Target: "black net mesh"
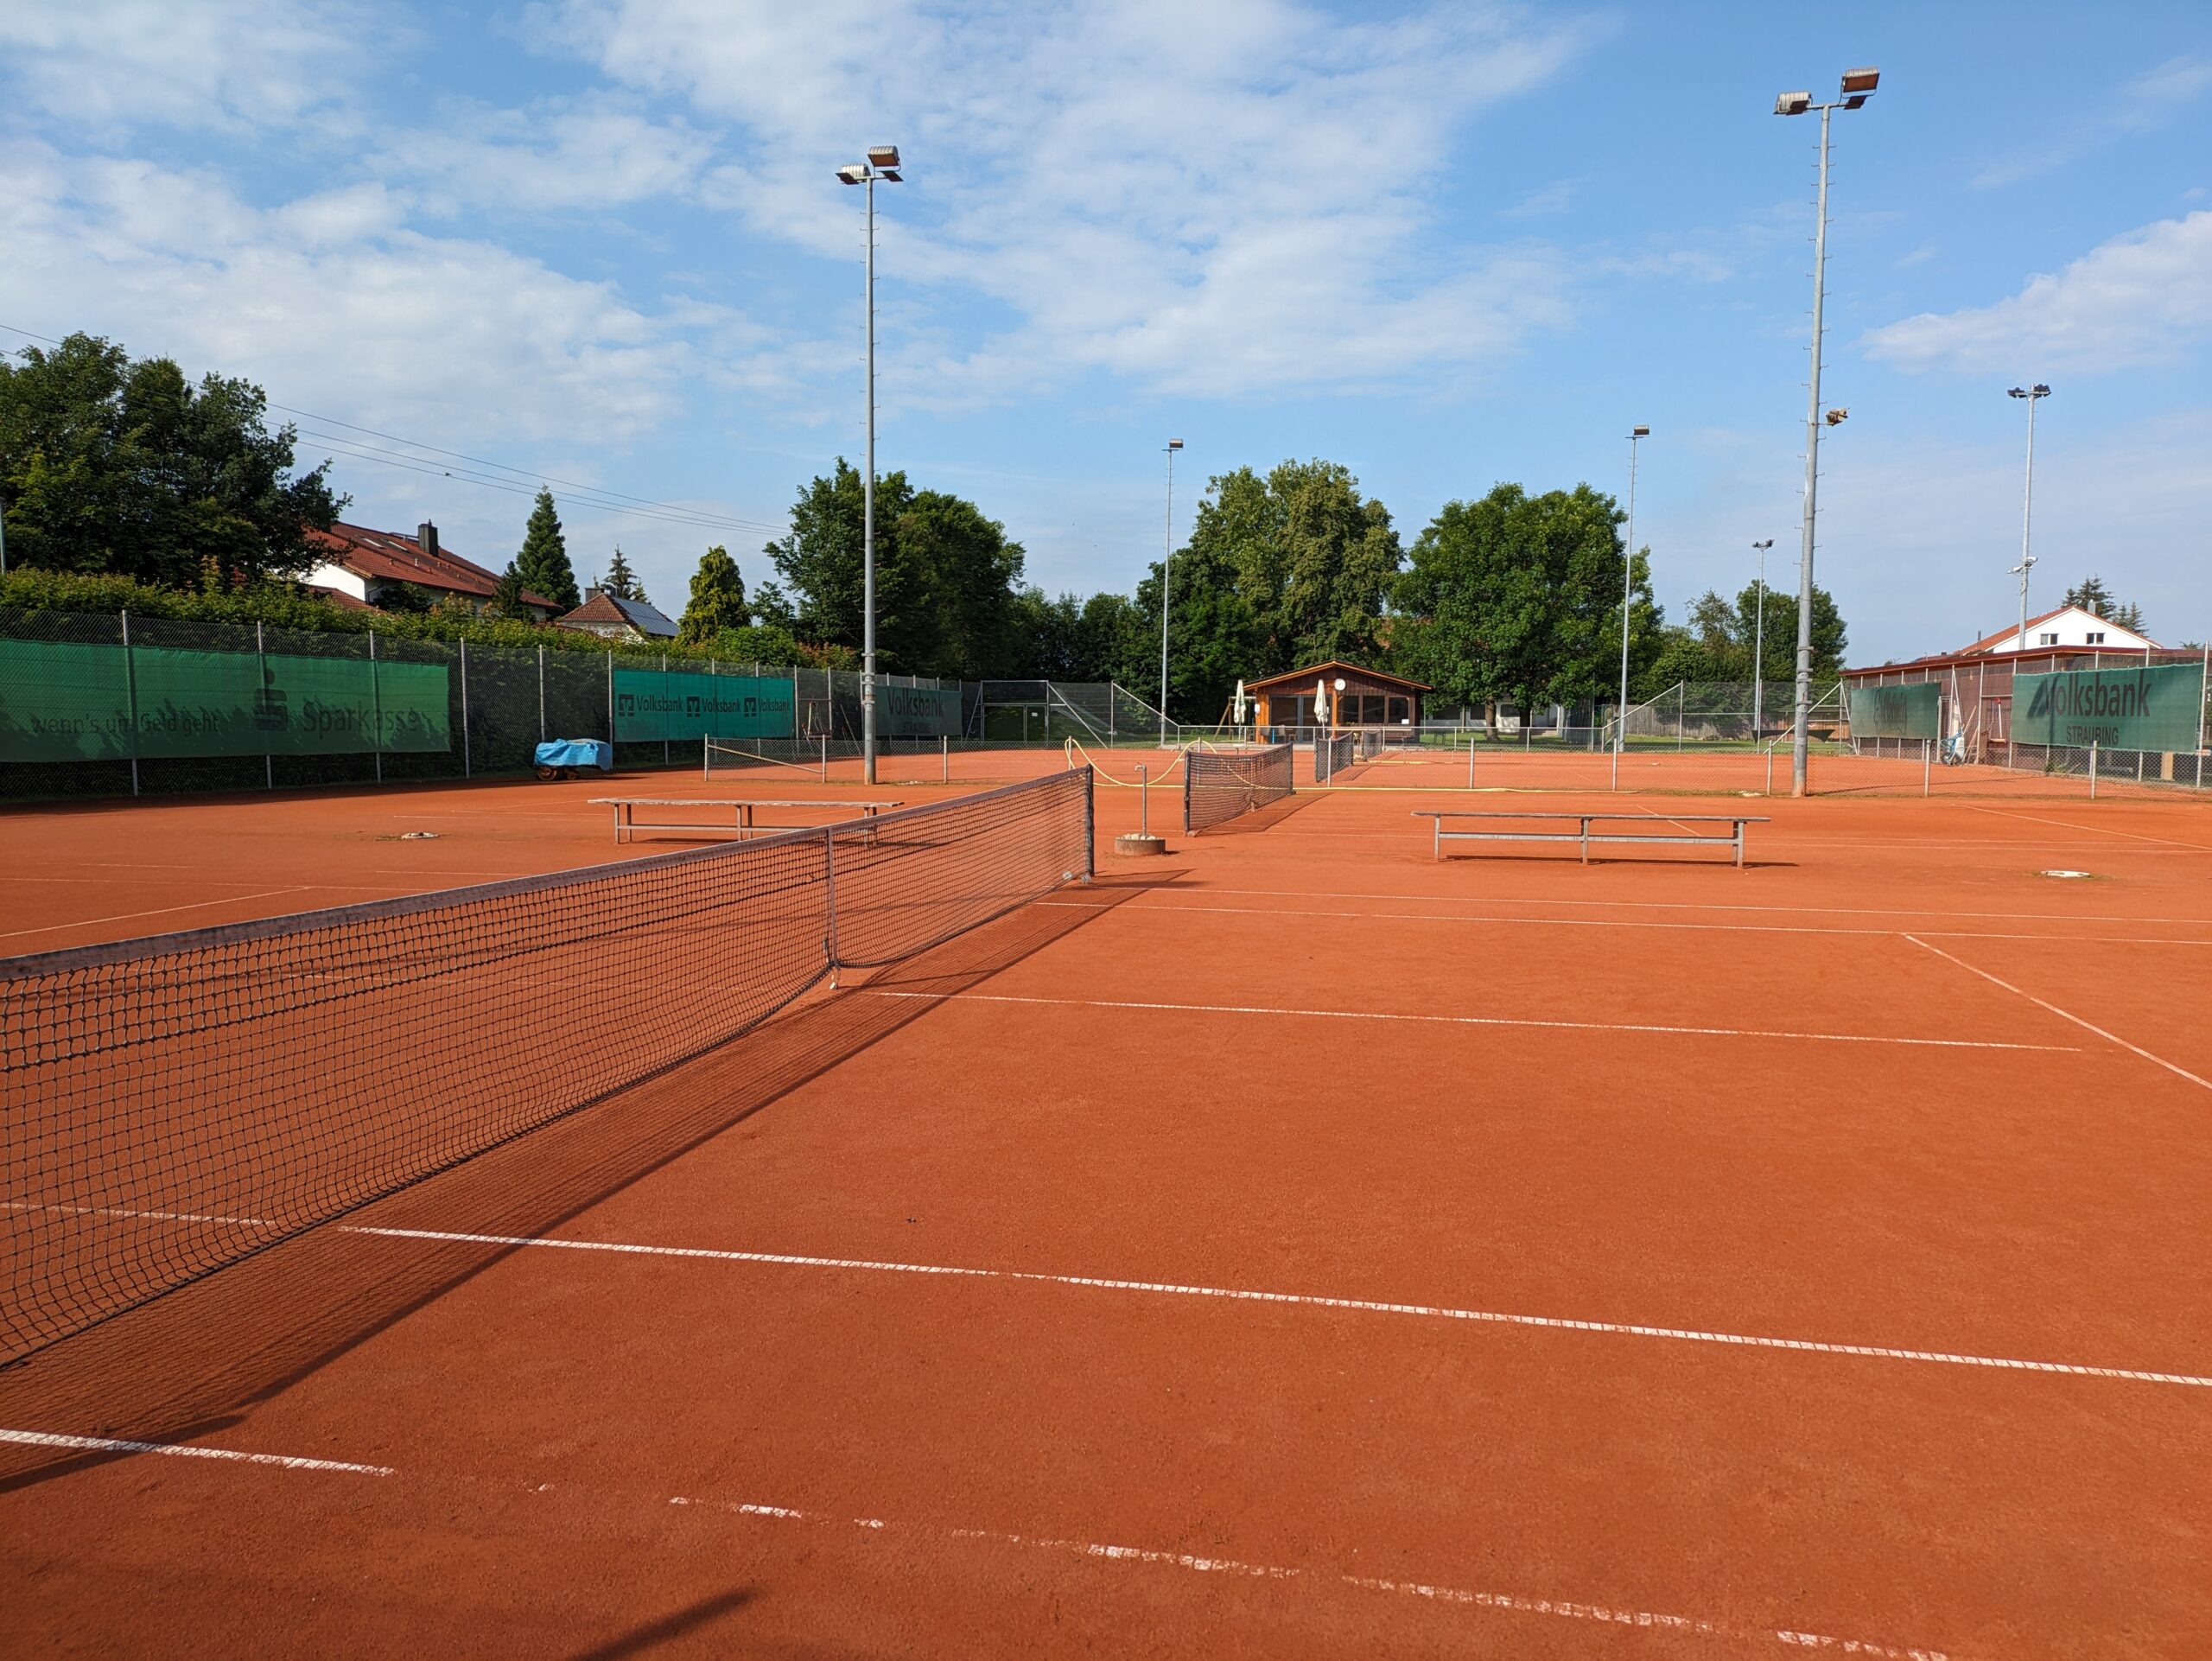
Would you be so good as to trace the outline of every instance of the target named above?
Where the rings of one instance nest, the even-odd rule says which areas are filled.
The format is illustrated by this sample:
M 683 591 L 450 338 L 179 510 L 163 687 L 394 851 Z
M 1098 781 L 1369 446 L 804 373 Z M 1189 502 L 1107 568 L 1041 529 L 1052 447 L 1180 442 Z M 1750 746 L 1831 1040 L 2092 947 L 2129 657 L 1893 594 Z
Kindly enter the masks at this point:
M 608 866 L 0 963 L 0 1364 L 9 1362 L 272 1244 L 544 1124 L 741 1034 L 841 967 L 891 964 L 1090 872 L 1090 772 L 1082 769 L 858 824 L 804 830 Z
M 1268 804 L 1287 798 L 1294 792 L 1293 745 L 1284 744 L 1255 750 L 1221 751 L 1192 748 L 1185 751 L 1184 827 L 1185 834 L 1197 834 Z

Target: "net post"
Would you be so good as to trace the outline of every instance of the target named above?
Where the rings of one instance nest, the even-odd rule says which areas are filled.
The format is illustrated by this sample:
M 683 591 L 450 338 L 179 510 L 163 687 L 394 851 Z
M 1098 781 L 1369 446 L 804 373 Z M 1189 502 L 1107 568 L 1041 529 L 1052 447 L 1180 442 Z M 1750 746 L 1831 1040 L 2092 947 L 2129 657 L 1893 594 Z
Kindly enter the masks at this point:
M 140 734 L 135 671 L 135 655 L 131 648 L 127 608 L 120 612 L 121 643 L 124 648 L 126 671 L 127 697 L 130 726 L 130 765 L 132 795 L 137 798 L 140 793 L 139 747 Z
M 821 735 L 820 756 L 820 773 L 823 782 L 827 783 L 829 762 L 828 751 L 829 735 L 826 730 Z
M 839 951 L 834 853 L 835 829 L 824 829 L 825 932 L 823 947 L 832 990 L 838 986 Z
M 950 782 L 949 746 L 950 742 L 949 735 L 941 735 L 941 781 L 946 783 Z
M 1475 748 L 1471 730 L 1468 735 L 1468 776 L 1467 789 L 1471 792 L 1476 786 Z
M 1148 769 L 1146 764 L 1139 763 L 1136 767 L 1140 793 L 1141 824 L 1140 835 L 1148 837 Z
M 1923 738 L 1923 798 L 1929 796 L 1932 769 L 1932 759 L 1931 741 Z
M 465 637 L 459 643 L 461 722 L 464 760 L 464 779 L 473 778 L 473 760 L 469 726 L 468 674 Z
M 2089 799 L 2095 800 L 2098 779 L 2098 745 L 2094 740 L 2089 748 Z
M 1085 770 L 1084 821 L 1084 861 L 1083 881 L 1088 885 L 1096 875 L 1096 829 L 1095 821 L 1096 769 L 1086 765 Z
M 711 783 L 711 735 L 702 735 L 702 781 Z

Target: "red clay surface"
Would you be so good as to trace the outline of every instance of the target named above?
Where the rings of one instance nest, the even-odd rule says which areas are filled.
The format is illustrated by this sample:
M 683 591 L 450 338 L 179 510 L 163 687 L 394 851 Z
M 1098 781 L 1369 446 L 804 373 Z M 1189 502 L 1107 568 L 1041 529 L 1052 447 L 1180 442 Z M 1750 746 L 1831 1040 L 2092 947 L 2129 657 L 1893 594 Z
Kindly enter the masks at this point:
M 1151 797 L 1171 856 L 1123 863 L 918 961 L 806 1002 L 737 1045 L 0 1372 L 0 1425 L 11 1433 L 143 1441 L 168 1452 L 0 1442 L 0 1588 L 12 1651 L 522 1655 L 1707 1655 L 2200 1656 L 2212 1651 L 2211 1186 L 2212 805 L 2183 799 L 1769 800 L 1743 872 L 1707 852 L 1510 847 L 1435 862 L 1416 806 L 1503 808 L 1381 762 L 1203 839 L 1179 836 L 1173 786 Z M 614 845 L 600 794 L 807 794 L 664 777 L 17 811 L 0 818 L 7 951 L 30 951 L 653 852 Z M 1726 802 L 1549 793 L 1531 808 L 1709 813 Z M 1099 846 L 1136 824 L 1136 792 L 1101 784 Z M 1036 754 L 954 758 L 973 779 L 1040 769 Z

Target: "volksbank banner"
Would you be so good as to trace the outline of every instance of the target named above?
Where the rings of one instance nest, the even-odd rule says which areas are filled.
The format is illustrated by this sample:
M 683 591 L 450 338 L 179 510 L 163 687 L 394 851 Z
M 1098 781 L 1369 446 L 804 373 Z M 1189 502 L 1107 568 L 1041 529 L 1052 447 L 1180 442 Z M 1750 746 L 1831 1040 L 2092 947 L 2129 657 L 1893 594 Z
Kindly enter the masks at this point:
M 689 671 L 618 669 L 613 673 L 616 741 L 664 740 L 695 741 L 706 737 L 791 737 L 795 735 L 793 685 L 790 679 L 714 675 Z
M 883 684 L 877 687 L 879 730 L 886 736 L 958 736 L 961 720 L 961 695 L 957 688 L 940 689 Z
M 1940 737 L 1941 689 L 1935 682 L 1906 684 L 1853 687 L 1848 695 L 1848 722 L 1853 736 L 1929 739 Z
M 0 761 L 51 761 L 449 750 L 448 671 L 444 665 L 112 645 L 0 640 Z
M 2196 749 L 2205 691 L 2202 664 L 2159 665 L 2018 676 L 2013 690 L 2012 737 L 2015 742 L 2057 746 L 2190 753 Z

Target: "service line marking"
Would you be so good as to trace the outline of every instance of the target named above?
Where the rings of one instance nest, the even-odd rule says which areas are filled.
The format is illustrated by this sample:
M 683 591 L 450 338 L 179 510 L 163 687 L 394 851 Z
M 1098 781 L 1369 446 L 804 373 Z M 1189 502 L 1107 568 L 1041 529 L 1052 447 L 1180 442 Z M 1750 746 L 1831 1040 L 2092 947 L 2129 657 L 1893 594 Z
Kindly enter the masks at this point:
M 2199 851 L 2212 851 L 2212 844 L 2202 844 L 2120 830 L 2113 827 L 2082 824 L 2010 810 L 2001 810 L 1968 803 L 1977 811 L 2060 827 L 2085 833 L 2161 844 L 2166 847 Z
M 837 1530 L 852 1529 L 998 1545 L 1118 1564 L 1176 1569 L 1197 1574 L 1325 1586 L 1329 1584 L 1459 1606 L 1744 1641 L 1770 1642 L 1895 1661 L 1953 1661 L 1944 1651 L 1915 1646 L 1900 1647 L 1783 1627 L 1741 1627 L 1696 1618 L 1586 1601 L 1481 1590 L 1254 1562 L 1236 1559 L 1069 1537 L 1034 1536 L 996 1529 L 893 1521 L 875 1516 L 849 1517 L 760 1502 L 672 1494 L 663 1502 L 668 1507 Z M 392 1477 L 402 1475 L 395 1467 L 262 1454 L 202 1446 L 0 1429 L 0 1441 L 61 1448 L 200 1458 L 287 1468 Z M 559 1484 L 523 1484 L 533 1494 L 576 1492 Z M 445 1485 L 482 1486 L 477 1478 L 446 1478 Z M 421 1479 L 439 1486 L 438 1477 Z
M 1912 934 L 1906 934 L 1904 938 L 1991 983 L 2027 1000 L 2037 1006 L 2206 1090 L 2212 1091 L 2212 1082 L 2049 1002 Z
M 1724 1037 L 1982 1050 L 2079 1053 L 2078 1047 L 1963 1039 L 1681 1026 L 1651 1023 L 1581 1021 L 1552 1019 L 1257 1006 L 1238 1006 L 1132 1000 L 1088 999 L 969 992 L 956 994 L 869 989 L 861 989 L 866 995 L 893 998 L 1186 1013 L 1407 1022 L 1477 1027 Z
M 218 906 L 240 904 L 262 898 L 310 892 L 317 885 L 300 884 L 274 889 L 107 916 L 78 920 L 32 928 L 0 932 L 0 939 L 10 939 L 86 927 Z
M 2114 1367 L 1692 1329 L 1346 1297 L 1033 1271 L 657 1244 L 368 1225 L 338 1225 L 344 1232 L 391 1238 L 867 1272 L 1044 1284 L 1155 1295 L 1209 1299 L 1793 1352 L 2170 1384 L 2212 1390 L 2212 1377 Z
M 0 1429 L 0 1442 L 92 1452 L 139 1454 L 231 1461 L 293 1470 L 386 1476 L 396 1474 L 391 1467 L 359 1463 L 244 1451 L 186 1443 L 158 1442 Z
M 1518 917 L 1306 908 L 1213 906 L 1164 900 L 1150 903 L 1132 902 L 1116 909 L 1125 914 L 1186 913 L 1343 919 L 1350 920 L 1407 920 L 1429 923 L 1827 935 L 1879 939 L 1894 938 L 1905 931 L 1895 928 L 1812 925 L 1725 923 L 1628 919 Z M 2212 939 L 2139 936 L 2129 937 L 1924 929 L 1919 932 L 1948 939 L 2139 945 L 2212 946 Z M 1070 907 L 1079 902 L 1046 900 L 1037 905 Z

